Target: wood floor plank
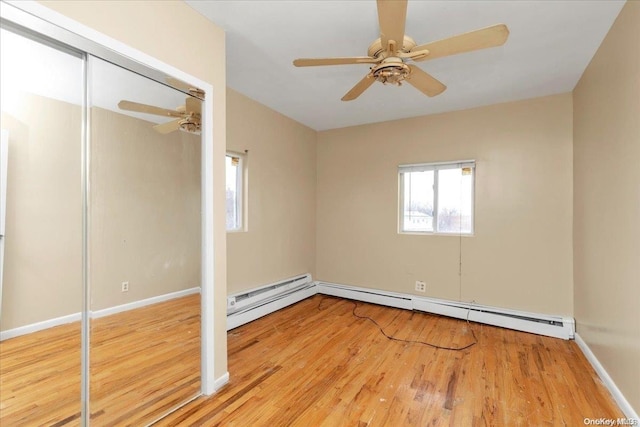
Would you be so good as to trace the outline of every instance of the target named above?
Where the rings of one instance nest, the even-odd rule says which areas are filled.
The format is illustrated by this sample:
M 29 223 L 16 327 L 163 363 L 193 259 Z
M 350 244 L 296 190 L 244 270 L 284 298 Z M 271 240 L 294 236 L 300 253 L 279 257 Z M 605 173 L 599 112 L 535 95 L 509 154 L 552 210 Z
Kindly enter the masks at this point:
M 314 296 L 295 305 L 230 331 L 228 337 L 230 383 L 209 398 L 199 398 L 159 422 L 160 426 L 194 425 L 257 426 L 528 426 L 582 425 L 584 416 L 614 418 L 623 416 L 574 342 L 545 337 L 421 313 L 357 302 L 356 314 L 373 318 L 388 333 L 404 339 L 426 341 L 443 346 L 461 347 L 473 341 L 472 329 L 479 343 L 464 351 L 439 350 L 424 345 L 391 341 L 384 337 L 373 322 L 353 316 L 354 302 L 332 297 Z M 265 377 L 265 372 L 276 365 L 278 370 Z
M 584 418 L 615 418 L 624 417 L 575 343 L 437 316 L 318 295 L 228 332 L 228 364 L 231 381 L 214 395 L 197 399 L 156 423 L 160 426 L 351 426 L 541 426 L 582 425 Z M 152 306 L 129 313 L 130 331 L 122 330 L 123 321 L 110 316 L 92 326 L 92 425 L 142 425 L 199 389 L 199 299 L 187 297 L 165 305 Z M 79 425 L 79 330 L 77 325 L 65 325 L 44 335 L 33 334 L 0 342 L 0 425 Z M 388 340 L 371 321 L 363 317 L 373 318 L 386 333 L 402 339 L 428 342 L 439 346 L 462 347 L 477 339 L 477 344 L 463 351 L 442 350 L 420 344 Z M 143 371 L 132 368 L 134 361 L 146 367 Z

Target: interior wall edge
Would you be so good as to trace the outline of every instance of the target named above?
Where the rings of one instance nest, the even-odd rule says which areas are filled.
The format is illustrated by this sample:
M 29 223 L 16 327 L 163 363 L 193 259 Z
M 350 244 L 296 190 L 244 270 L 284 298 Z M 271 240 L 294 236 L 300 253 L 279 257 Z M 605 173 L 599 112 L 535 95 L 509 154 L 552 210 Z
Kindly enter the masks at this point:
M 638 414 L 634 409 L 601 363 L 588 345 L 578 333 L 575 333 L 575 339 L 576 343 L 582 352 L 594 369 L 605 386 L 611 394 L 618 405 L 628 419 L 640 420 Z

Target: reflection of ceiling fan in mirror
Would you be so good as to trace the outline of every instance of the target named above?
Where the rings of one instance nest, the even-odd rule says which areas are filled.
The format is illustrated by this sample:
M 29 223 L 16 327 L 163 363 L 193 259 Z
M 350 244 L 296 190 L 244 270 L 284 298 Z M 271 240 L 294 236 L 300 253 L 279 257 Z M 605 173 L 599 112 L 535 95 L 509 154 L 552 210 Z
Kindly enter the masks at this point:
M 175 110 L 171 110 L 159 107 L 123 100 L 118 103 L 118 107 L 123 110 L 131 111 L 162 116 L 176 118 L 174 120 L 154 126 L 153 128 L 160 133 L 165 134 L 178 130 L 180 130 L 191 133 L 199 133 L 201 129 L 201 100 L 188 96 L 185 101 L 185 105 L 177 107 Z
M 165 80 L 168 85 L 191 95 L 202 100 L 206 99 L 205 98 L 205 93 L 203 90 L 193 86 L 178 79 L 171 77 L 166 77 Z
M 405 64 L 409 60 L 417 62 L 503 45 L 506 41 L 510 31 L 503 23 L 418 46 L 411 37 L 405 36 L 405 28 L 407 9 L 407 0 L 377 0 L 377 6 L 380 31 L 380 37 L 368 47 L 368 56 L 307 59 L 309 58 L 297 59 L 292 63 L 297 67 L 352 64 L 371 64 L 370 72 L 341 99 L 347 101 L 355 99 L 359 96 L 376 81 L 398 85 L 406 81 L 425 94 L 430 97 L 438 95 L 446 89 L 445 85 L 413 64 Z

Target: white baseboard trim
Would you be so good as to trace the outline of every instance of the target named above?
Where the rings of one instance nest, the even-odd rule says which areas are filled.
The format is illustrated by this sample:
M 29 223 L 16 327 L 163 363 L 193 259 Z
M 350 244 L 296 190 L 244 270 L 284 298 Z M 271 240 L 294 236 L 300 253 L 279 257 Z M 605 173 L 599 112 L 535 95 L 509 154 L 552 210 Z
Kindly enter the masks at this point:
M 575 322 L 573 318 L 547 315 L 462 302 L 451 301 L 392 292 L 317 281 L 317 293 L 399 308 L 423 311 L 463 319 L 467 318 L 471 321 L 542 335 L 565 339 L 573 338 L 575 330 Z
M 230 375 L 228 371 L 216 379 L 214 380 L 213 387 L 213 392 L 212 394 L 216 392 L 229 382 L 230 378 Z
M 23 326 L 0 332 L 0 341 L 20 336 L 66 324 L 76 322 L 81 320 L 81 312 L 71 314 Z
M 91 312 L 90 317 L 93 318 L 99 318 L 122 312 L 127 311 L 170 300 L 198 293 L 200 293 L 200 287 L 195 287 L 187 289 L 148 298 L 112 307 Z
M 135 309 L 154 304 L 171 300 L 200 292 L 200 287 L 196 287 L 153 297 L 105 309 L 90 312 L 89 317 L 95 319 L 126 311 Z M 24 335 L 81 320 L 81 312 L 71 314 L 31 324 L 0 332 L 0 341 Z
M 578 333 L 575 333 L 575 341 L 602 381 L 605 386 L 609 391 L 620 408 L 627 418 L 636 420 L 636 422 L 640 422 L 640 418 L 638 414 L 624 396 L 613 380 L 587 344 Z

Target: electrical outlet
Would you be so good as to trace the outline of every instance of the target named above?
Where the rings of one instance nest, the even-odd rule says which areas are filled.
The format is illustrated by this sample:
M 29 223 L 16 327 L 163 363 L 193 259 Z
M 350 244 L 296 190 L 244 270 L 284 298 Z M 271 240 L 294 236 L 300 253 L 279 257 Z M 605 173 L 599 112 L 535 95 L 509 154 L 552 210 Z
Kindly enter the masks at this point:
M 426 292 L 426 283 L 423 281 L 416 281 L 415 284 L 415 290 L 419 292 Z
M 121 287 L 121 291 L 124 292 L 128 292 L 129 290 L 129 282 L 122 282 Z

